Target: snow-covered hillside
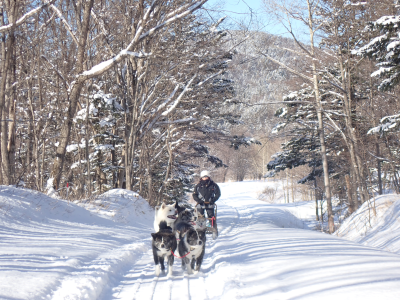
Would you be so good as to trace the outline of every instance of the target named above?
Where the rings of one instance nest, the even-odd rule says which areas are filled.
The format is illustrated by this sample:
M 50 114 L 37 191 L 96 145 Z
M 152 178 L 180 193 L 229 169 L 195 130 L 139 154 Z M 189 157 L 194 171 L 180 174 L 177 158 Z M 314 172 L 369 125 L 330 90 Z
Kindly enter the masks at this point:
M 155 277 L 149 236 L 152 231 L 153 212 L 142 199 L 133 193 L 119 190 L 111 191 L 102 197 L 102 203 L 78 205 L 50 198 L 39 193 L 7 187 L 0 188 L 0 299 L 202 299 L 400 299 L 400 255 L 379 249 L 365 246 L 333 236 L 305 229 L 305 225 L 299 217 L 307 219 L 307 210 L 313 207 L 307 204 L 275 205 L 256 200 L 257 192 L 266 184 L 262 182 L 221 183 L 222 196 L 218 203 L 218 224 L 221 236 L 215 241 L 209 239 L 201 272 L 189 276 L 180 269 L 180 260 L 176 259 L 173 277 Z

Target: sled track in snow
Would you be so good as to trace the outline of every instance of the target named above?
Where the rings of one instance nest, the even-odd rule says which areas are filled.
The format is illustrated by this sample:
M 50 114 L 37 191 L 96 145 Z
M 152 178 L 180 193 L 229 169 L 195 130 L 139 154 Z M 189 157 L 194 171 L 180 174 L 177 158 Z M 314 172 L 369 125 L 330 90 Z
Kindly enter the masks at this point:
M 239 212 L 235 207 L 227 205 L 224 201 L 224 204 L 233 210 L 234 210 L 236 217 L 232 223 L 226 228 L 219 233 L 219 235 L 226 235 L 230 233 L 236 227 L 239 222 L 240 218 L 240 216 Z
M 142 271 L 134 286 L 133 294 L 132 295 L 132 300 L 137 299 L 137 293 L 139 290 L 145 277 L 150 271 L 151 266 L 150 264 L 146 266 Z M 157 278 L 156 276 L 155 278 Z M 154 295 L 154 292 L 153 293 Z
M 234 234 L 238 227 L 238 225 L 241 219 L 241 216 L 239 212 L 235 207 L 228 205 L 224 203 L 224 205 L 233 211 L 234 215 L 230 224 L 230 225 L 225 228 L 221 231 L 217 240 L 207 239 L 206 258 L 203 263 L 201 270 L 204 272 L 202 278 L 204 286 L 205 284 L 205 279 L 208 275 L 207 274 L 216 270 L 216 265 L 220 262 L 224 260 L 226 256 L 220 254 L 218 250 L 219 246 L 216 242 L 221 240 Z
M 173 300 L 172 295 L 173 282 L 171 278 L 168 278 L 167 283 L 168 283 L 169 291 L 169 299 L 172 300 Z
M 183 280 L 186 284 L 185 285 L 187 286 L 187 290 L 188 300 L 191 300 L 190 286 L 189 279 L 187 274 L 184 274 L 183 276 Z
M 154 298 L 155 292 L 156 292 L 156 288 L 159 278 L 158 276 L 154 276 L 154 277 L 153 281 L 151 285 L 152 287 L 151 300 L 155 299 Z
M 102 299 L 118 299 L 141 300 L 148 299 L 154 300 L 177 299 L 179 294 L 179 299 L 198 300 L 206 300 L 210 299 L 206 284 L 207 278 L 210 274 L 218 269 L 218 264 L 225 260 L 225 255 L 218 253 L 220 248 L 224 243 L 224 238 L 231 238 L 235 233 L 241 220 L 241 216 L 238 209 L 223 202 L 224 209 L 220 215 L 220 224 L 223 229 L 220 233 L 218 240 L 212 240 L 211 235 L 207 235 L 206 254 L 200 272 L 193 275 L 188 275 L 186 270 L 181 270 L 181 259 L 175 259 L 174 265 L 173 276 L 169 277 L 162 273 L 158 278 L 154 274 L 154 268 L 153 257 L 151 249 L 144 253 L 124 274 L 120 274 L 120 280 L 114 284 L 114 288 L 109 288 L 110 294 L 104 293 Z
M 204 286 L 205 296 L 206 296 L 205 300 L 209 300 L 209 297 L 207 291 L 205 287 L 206 287 L 205 279 L 204 275 L 202 276 L 201 277 L 202 285 Z

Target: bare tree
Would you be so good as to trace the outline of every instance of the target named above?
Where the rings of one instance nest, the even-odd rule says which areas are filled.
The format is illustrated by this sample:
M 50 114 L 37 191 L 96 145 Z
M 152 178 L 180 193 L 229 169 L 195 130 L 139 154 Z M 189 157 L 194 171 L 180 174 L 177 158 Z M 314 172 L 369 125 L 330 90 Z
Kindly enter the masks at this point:
M 324 173 L 325 196 L 327 201 L 329 232 L 334 232 L 334 223 L 331 198 L 331 189 L 329 177 L 328 162 L 326 154 L 324 127 L 323 118 L 323 109 L 321 101 L 319 82 L 319 77 L 317 63 L 318 59 L 316 55 L 315 46 L 315 33 L 320 29 L 320 24 L 315 15 L 320 1 L 304 0 L 306 1 L 293 1 L 289 2 L 284 0 L 281 1 L 269 0 L 264 1 L 268 11 L 274 15 L 288 31 L 296 43 L 300 54 L 302 56 L 309 59 L 311 66 L 311 78 L 308 73 L 294 69 L 287 65 L 282 63 L 270 56 L 260 48 L 259 54 L 272 61 L 294 74 L 295 74 L 313 85 L 315 97 L 315 103 L 318 120 L 318 130 L 320 142 L 323 169 Z M 293 20 L 302 22 L 308 29 L 310 42 L 308 47 L 301 42 L 296 35 L 293 28 Z

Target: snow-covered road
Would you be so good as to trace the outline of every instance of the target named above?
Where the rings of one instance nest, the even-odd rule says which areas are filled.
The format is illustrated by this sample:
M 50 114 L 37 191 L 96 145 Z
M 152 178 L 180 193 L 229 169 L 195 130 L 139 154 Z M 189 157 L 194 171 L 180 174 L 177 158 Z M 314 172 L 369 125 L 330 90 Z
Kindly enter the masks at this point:
M 189 276 L 180 269 L 180 261 L 175 263 L 174 276 L 170 278 L 164 277 L 155 278 L 151 251 L 149 250 L 121 279 L 121 283 L 113 289 L 112 294 L 103 295 L 103 299 L 189 299 L 193 300 L 212 299 L 394 299 L 400 299 L 400 256 L 348 242 L 325 234 L 302 229 L 303 223 L 283 208 L 283 205 L 275 206 L 267 205 L 253 198 L 251 191 L 251 182 L 235 185 L 221 184 L 223 197 L 218 201 L 220 237 L 215 241 L 208 239 L 205 259 L 200 274 Z M 249 189 L 242 189 L 246 185 Z
M 2 209 L 0 213 L 5 212 L 4 199 L 8 201 L 8 213 L 0 216 L 0 299 L 174 299 L 269 299 L 400 299 L 400 255 L 364 246 L 325 234 L 304 229 L 304 223 L 291 213 L 305 211 L 308 204 L 270 205 L 255 199 L 256 192 L 263 184 L 259 182 L 221 183 L 222 197 L 218 202 L 218 224 L 221 236 L 215 241 L 208 238 L 205 257 L 200 273 L 189 276 L 181 270 L 179 258 L 175 260 L 173 277 L 154 277 L 154 265 L 150 245 L 150 236 L 153 213 L 142 207 L 139 215 L 123 215 L 128 221 L 125 225 L 103 218 L 108 216 L 105 212 L 92 210 L 90 215 L 86 209 L 73 206 L 74 213 L 59 213 L 71 207 L 57 202 L 58 208 L 47 204 L 50 198 L 44 197 L 40 199 L 42 214 L 31 216 L 28 209 L 34 201 L 27 196 L 18 198 L 19 204 L 11 203 L 17 199 L 18 193 L 8 189 L 7 195 L 1 190 Z M 126 207 L 123 212 L 130 211 Z M 16 216 L 12 218 L 12 210 Z

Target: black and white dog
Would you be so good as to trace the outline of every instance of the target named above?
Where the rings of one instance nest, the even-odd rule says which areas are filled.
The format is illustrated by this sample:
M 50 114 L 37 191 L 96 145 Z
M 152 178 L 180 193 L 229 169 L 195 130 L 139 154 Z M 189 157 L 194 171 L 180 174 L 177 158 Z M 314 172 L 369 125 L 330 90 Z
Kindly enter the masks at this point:
M 178 202 L 176 202 L 175 206 L 176 210 L 178 213 L 178 217 L 175 222 L 174 224 L 174 228 L 179 223 L 183 222 L 194 227 L 194 229 L 199 230 L 205 230 L 206 228 L 206 221 L 205 217 L 198 212 L 197 207 L 194 208 L 194 210 L 179 206 Z
M 159 224 L 159 232 L 151 234 L 153 238 L 152 243 L 152 247 L 154 259 L 155 267 L 155 275 L 158 276 L 160 275 L 160 266 L 162 272 L 165 273 L 164 260 L 167 259 L 168 261 L 168 276 L 171 276 L 173 267 L 174 259 L 173 253 L 174 253 L 177 247 L 177 241 L 175 235 L 172 230 L 172 228 L 168 226 L 166 221 L 161 221 Z
M 188 274 L 193 274 L 193 268 L 195 271 L 199 271 L 204 257 L 205 251 L 206 237 L 205 230 L 197 230 L 189 224 L 184 222 L 179 222 L 181 223 L 176 224 L 176 228 L 180 233 L 180 239 L 178 247 L 178 252 L 182 259 L 182 267 L 183 269 L 187 268 Z

